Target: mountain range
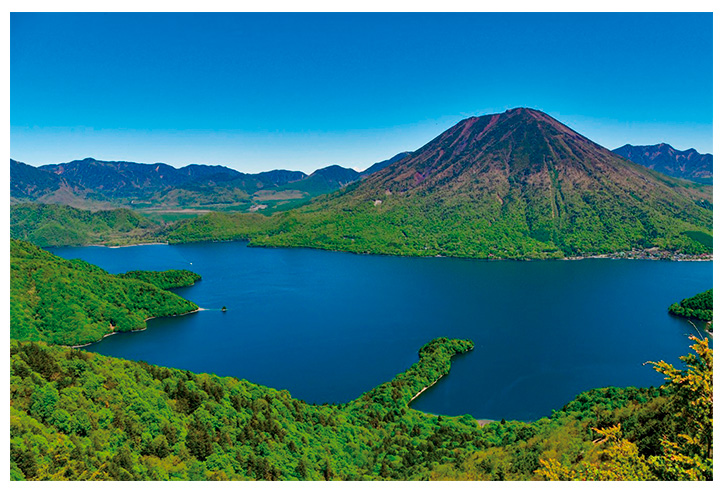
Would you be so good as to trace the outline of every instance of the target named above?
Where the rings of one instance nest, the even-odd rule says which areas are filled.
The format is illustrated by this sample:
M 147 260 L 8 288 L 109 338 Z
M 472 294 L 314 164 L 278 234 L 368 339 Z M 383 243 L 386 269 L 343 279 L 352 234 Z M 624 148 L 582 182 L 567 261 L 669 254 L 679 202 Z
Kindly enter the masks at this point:
M 464 119 L 418 150 L 346 188 L 313 200 L 310 204 L 273 217 L 265 224 L 244 216 L 210 216 L 180 223 L 169 235 L 171 242 L 234 237 L 229 230 L 257 245 L 300 246 L 371 253 L 499 258 L 553 258 L 647 249 L 700 253 L 710 251 L 712 224 L 712 200 L 711 187 L 669 177 L 628 161 L 586 138 L 542 112 L 524 107 L 502 113 Z
M 636 146 L 628 144 L 613 150 L 613 152 L 631 161 L 664 174 L 703 183 L 711 184 L 713 179 L 713 156 L 709 154 L 702 154 L 691 148 L 684 151 L 680 151 L 665 143 L 653 145 Z
M 35 202 L 68 205 L 93 209 L 104 209 L 121 206 L 137 208 L 195 208 L 273 211 L 299 205 L 318 195 L 328 193 L 354 182 L 406 155 L 402 153 L 393 158 L 373 165 L 363 172 L 335 165 L 322 168 L 309 175 L 300 171 L 275 170 L 253 174 L 244 173 L 222 166 L 192 164 L 178 169 L 163 163 L 149 164 L 121 161 L 102 161 L 91 158 L 64 163 L 34 167 L 11 159 L 11 202 Z

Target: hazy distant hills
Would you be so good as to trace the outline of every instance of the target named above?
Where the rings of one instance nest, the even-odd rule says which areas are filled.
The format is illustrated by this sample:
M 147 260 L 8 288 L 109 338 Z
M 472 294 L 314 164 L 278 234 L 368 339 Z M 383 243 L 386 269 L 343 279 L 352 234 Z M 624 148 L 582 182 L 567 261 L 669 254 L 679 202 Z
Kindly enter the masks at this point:
M 360 179 L 362 174 L 352 169 L 334 165 L 320 169 L 309 175 L 301 171 L 275 170 L 253 174 L 242 173 L 226 167 L 193 164 L 178 169 L 164 163 L 148 164 L 120 161 L 104 161 L 88 158 L 65 163 L 34 167 L 11 159 L 11 199 L 13 203 L 29 201 L 99 209 L 121 206 L 156 209 L 200 208 L 244 210 L 282 209 L 295 206 L 321 194 L 329 193 Z M 373 165 L 378 170 L 393 159 Z
M 684 151 L 680 151 L 665 143 L 660 144 L 636 146 L 627 144 L 612 151 L 617 154 L 636 163 L 659 172 L 672 176 L 686 179 L 703 183 L 712 183 L 713 177 L 713 156 L 709 154 L 701 154 L 692 148 Z
M 540 258 L 583 255 L 651 248 L 697 253 L 710 251 L 712 223 L 711 187 L 668 177 L 626 160 L 593 142 L 540 111 L 519 108 L 499 114 L 469 118 L 452 127 L 420 149 L 344 189 L 318 198 L 308 205 L 272 218 L 267 228 L 257 222 L 248 230 L 243 224 L 245 217 L 212 217 L 184 222 L 170 236 L 172 242 L 215 237 L 213 221 L 223 225 L 227 239 L 231 221 L 239 233 L 258 245 L 303 246 L 349 251 L 410 255 L 438 255 L 501 258 Z

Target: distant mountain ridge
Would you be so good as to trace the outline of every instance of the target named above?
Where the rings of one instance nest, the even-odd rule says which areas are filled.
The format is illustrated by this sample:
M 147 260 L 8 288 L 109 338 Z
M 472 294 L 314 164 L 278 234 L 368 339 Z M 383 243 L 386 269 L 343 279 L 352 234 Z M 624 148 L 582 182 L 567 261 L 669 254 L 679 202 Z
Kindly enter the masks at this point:
M 162 163 L 149 164 L 121 161 L 103 161 L 90 158 L 65 163 L 39 166 L 40 170 L 48 171 L 82 187 L 101 193 L 110 197 L 124 197 L 134 193 L 146 194 L 170 188 L 175 188 L 191 184 L 223 183 L 238 180 L 248 182 L 246 189 L 263 186 L 284 184 L 290 181 L 306 178 L 304 172 L 288 172 L 284 170 L 276 170 L 262 174 L 247 174 L 219 165 L 205 165 L 193 164 L 178 168 Z
M 90 158 L 64 163 L 34 167 L 11 159 L 11 201 L 50 203 L 100 209 L 120 206 L 166 208 L 228 208 L 244 210 L 287 208 L 306 202 L 316 196 L 334 191 L 360 179 L 364 175 L 352 169 L 334 165 L 319 169 L 310 175 L 300 171 L 274 170 L 252 174 L 240 172 L 224 166 L 193 164 L 178 168 L 162 163 L 147 164 L 124 161 L 104 161 Z M 378 167 L 392 162 L 394 158 L 374 165 Z
M 11 193 L 11 197 L 19 199 L 33 199 L 62 188 L 71 188 L 66 180 L 56 175 L 26 164 L 10 159 L 11 180 L 10 185 Z
M 652 145 L 634 145 L 628 144 L 613 150 L 613 152 L 633 162 L 662 173 L 675 177 L 682 178 L 703 183 L 712 183 L 713 177 L 713 154 L 700 154 L 693 148 L 682 151 L 677 150 L 665 143 Z

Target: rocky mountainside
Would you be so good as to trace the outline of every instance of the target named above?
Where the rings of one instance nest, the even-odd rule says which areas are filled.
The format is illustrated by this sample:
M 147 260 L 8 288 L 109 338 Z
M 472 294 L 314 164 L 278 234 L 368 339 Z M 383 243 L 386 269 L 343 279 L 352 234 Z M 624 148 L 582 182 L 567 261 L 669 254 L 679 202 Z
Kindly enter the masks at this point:
M 58 191 L 64 191 L 68 194 L 73 194 L 79 191 L 77 187 L 69 184 L 67 180 L 57 175 L 41 169 L 10 159 L 10 183 L 11 199 L 16 201 L 27 200 L 34 200 L 54 193 Z
M 629 160 L 646 167 L 671 176 L 709 184 L 713 182 L 713 154 L 701 154 L 692 148 L 684 151 L 680 151 L 665 143 L 655 144 L 657 145 L 637 146 L 627 144 L 612 151 Z
M 375 172 L 385 168 L 390 165 L 406 157 L 413 153 L 409 152 L 403 152 L 399 153 L 391 158 L 374 164 L 362 172 L 362 176 L 365 177 Z

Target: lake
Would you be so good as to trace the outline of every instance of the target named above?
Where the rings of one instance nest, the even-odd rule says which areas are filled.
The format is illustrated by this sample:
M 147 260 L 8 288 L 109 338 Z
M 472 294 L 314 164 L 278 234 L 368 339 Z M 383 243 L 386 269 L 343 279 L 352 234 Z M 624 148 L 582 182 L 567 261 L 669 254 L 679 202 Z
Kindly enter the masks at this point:
M 679 357 L 689 352 L 688 334 L 696 331 L 690 323 L 667 314 L 667 305 L 712 287 L 712 262 L 682 262 L 594 259 L 574 261 L 489 261 L 445 258 L 411 258 L 363 255 L 306 249 L 250 248 L 243 242 L 176 245 L 150 245 L 118 248 L 92 247 L 51 249 L 64 258 L 81 258 L 114 273 L 135 270 L 189 269 L 203 276 L 201 283 L 174 291 L 207 310 L 185 316 L 150 320 L 146 331 L 114 335 L 86 348 L 101 354 L 194 371 L 236 377 L 289 392 L 309 403 L 346 402 L 401 372 L 417 361 L 417 349 L 435 337 L 469 338 L 475 342 L 475 350 L 454 359 L 451 372 L 413 402 L 413 408 L 429 413 L 453 415 L 471 414 L 474 418 L 533 420 L 547 415 L 589 388 L 609 386 L 659 386 L 663 380 L 646 361 L 665 360 L 680 367 Z

